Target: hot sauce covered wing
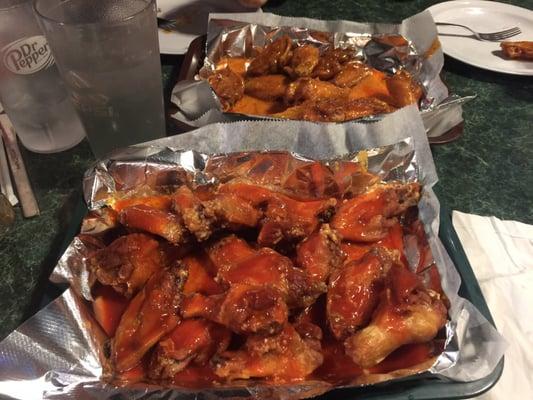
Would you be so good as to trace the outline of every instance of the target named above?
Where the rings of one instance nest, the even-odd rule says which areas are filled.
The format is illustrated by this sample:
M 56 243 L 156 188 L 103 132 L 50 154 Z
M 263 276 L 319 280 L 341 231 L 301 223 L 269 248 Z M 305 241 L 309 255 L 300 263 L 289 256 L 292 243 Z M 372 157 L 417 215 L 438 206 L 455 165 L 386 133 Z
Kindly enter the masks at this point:
M 374 69 L 357 58 L 354 50 L 335 48 L 331 44 L 321 49 L 314 44 L 303 44 L 294 42 L 286 35 L 273 40 L 262 48 L 254 48 L 256 55 L 245 61 L 239 57 L 223 57 L 207 80 L 219 98 L 224 111 L 245 114 L 270 116 L 281 118 L 317 121 L 340 122 L 373 115 L 388 113 L 410 104 L 417 104 L 423 95 L 422 88 L 407 71 L 402 69 L 391 75 Z M 230 60 L 238 61 L 239 69 L 234 64 Z M 403 38 L 399 37 L 404 45 L 408 44 Z
M 106 377 L 112 380 L 152 382 L 192 387 L 218 385 L 248 378 L 278 384 L 312 379 L 345 384 L 362 375 L 409 367 L 432 359 L 435 339 L 447 319 L 447 305 L 422 227 L 415 214 L 421 188 L 417 183 L 383 182 L 359 163 L 343 161 L 324 163 L 297 159 L 286 153 L 256 153 L 211 158 L 203 172 L 214 179 L 203 185 L 184 184 L 166 192 L 159 203 L 152 191 L 147 197 L 134 193 L 110 203 L 107 212 L 115 213 L 117 223 L 111 231 L 93 241 L 98 244 L 87 260 L 93 291 L 95 317 L 110 340 Z M 291 62 L 285 45 L 274 52 L 275 59 L 255 63 L 256 71 L 291 71 L 294 76 L 308 77 L 316 67 L 327 68 L 310 48 L 299 51 L 302 64 Z M 408 265 L 404 244 L 417 246 L 417 265 Z M 328 68 L 336 68 L 346 61 L 338 54 L 338 66 L 333 55 Z

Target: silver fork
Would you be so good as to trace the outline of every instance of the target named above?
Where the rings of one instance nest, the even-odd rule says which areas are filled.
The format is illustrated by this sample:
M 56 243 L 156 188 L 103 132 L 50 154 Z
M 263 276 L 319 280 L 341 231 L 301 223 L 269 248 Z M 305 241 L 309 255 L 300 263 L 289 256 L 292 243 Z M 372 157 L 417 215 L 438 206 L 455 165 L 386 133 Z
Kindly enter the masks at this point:
M 464 28 L 472 32 L 475 37 L 479 40 L 486 41 L 499 41 L 504 40 L 517 35 L 521 33 L 520 27 L 515 27 L 495 32 L 483 33 L 477 32 L 466 26 L 458 24 L 441 22 L 436 22 L 436 26 L 455 26 Z

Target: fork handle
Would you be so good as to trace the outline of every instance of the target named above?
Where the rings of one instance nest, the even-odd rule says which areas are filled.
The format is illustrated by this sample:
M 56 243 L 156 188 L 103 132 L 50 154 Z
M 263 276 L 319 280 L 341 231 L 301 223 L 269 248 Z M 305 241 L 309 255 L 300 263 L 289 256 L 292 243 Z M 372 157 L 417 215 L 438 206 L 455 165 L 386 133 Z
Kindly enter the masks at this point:
M 463 25 L 452 23 L 440 22 L 436 22 L 434 23 L 438 26 L 452 26 L 461 27 L 465 29 L 469 30 L 469 31 L 474 33 L 474 31 L 468 27 Z

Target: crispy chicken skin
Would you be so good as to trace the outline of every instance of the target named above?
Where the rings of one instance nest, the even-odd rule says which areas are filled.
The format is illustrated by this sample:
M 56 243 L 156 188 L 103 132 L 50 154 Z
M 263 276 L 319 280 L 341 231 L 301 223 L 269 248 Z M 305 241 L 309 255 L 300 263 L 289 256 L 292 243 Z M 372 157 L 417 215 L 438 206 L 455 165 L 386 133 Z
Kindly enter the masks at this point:
M 360 196 L 345 201 L 341 204 L 332 220 L 331 225 L 344 239 L 353 241 L 372 242 L 382 239 L 387 235 L 389 226 L 390 227 L 395 223 L 395 216 L 399 215 L 408 209 L 408 208 L 417 204 L 420 197 L 420 186 L 417 182 L 407 184 L 389 184 L 377 186 L 372 190 Z
M 395 264 L 389 273 L 389 285 L 383 292 L 378 306 L 369 325 L 354 334 L 345 341 L 346 351 L 358 365 L 364 368 L 368 368 L 377 364 L 396 349 L 403 345 L 413 343 L 424 343 L 435 337 L 440 329 L 445 325 L 447 317 L 447 310 L 437 293 L 424 288 L 418 276 L 401 266 Z
M 151 358 L 149 372 L 150 376 L 156 380 L 167 379 L 171 379 L 179 372 L 183 370 L 192 362 L 200 364 L 206 363 L 216 354 L 226 350 L 230 342 L 231 334 L 225 327 L 203 319 L 190 319 L 183 320 L 166 336 L 159 341 Z
M 138 292 L 153 274 L 163 268 L 163 258 L 161 254 L 158 242 L 149 236 L 144 234 L 130 234 L 118 238 L 108 246 L 95 252 L 87 261 L 89 269 L 96 280 L 105 285 L 110 285 L 119 293 L 129 298 Z
M 126 371 L 136 366 L 148 350 L 158 342 L 160 338 L 175 328 L 180 321 L 179 310 L 182 300 L 182 288 L 186 274 L 183 270 L 172 268 L 158 272 L 152 276 L 145 286 L 131 301 L 123 314 L 112 342 L 112 360 L 117 371 Z
M 216 374 L 229 380 L 256 378 L 268 378 L 274 382 L 279 381 L 288 382 L 303 379 L 310 374 L 322 363 L 323 359 L 319 338 L 302 337 L 292 325 L 286 324 L 277 335 L 271 336 L 253 335 L 249 336 L 242 350 L 224 352 L 214 359 Z

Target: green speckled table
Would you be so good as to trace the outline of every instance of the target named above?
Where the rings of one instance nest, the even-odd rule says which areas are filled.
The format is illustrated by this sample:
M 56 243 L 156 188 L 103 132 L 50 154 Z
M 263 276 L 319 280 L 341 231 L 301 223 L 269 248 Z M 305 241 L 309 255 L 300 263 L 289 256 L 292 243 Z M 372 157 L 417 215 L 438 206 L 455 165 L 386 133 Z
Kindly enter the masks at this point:
M 464 106 L 465 127 L 463 136 L 455 142 L 432 147 L 440 179 L 436 191 L 441 200 L 450 208 L 467 212 L 533 223 L 533 78 L 511 76 L 484 71 L 447 58 L 444 70 L 444 78 L 454 92 L 460 95 L 477 94 L 477 99 Z M 40 155 L 23 151 L 30 178 L 41 209 L 41 215 L 32 219 L 23 219 L 18 208 L 15 224 L 0 239 L 0 340 L 36 311 L 39 288 L 46 280 L 58 257 L 63 242 L 68 239 L 67 228 L 72 225 L 74 211 L 81 201 L 81 181 L 83 173 L 93 160 L 88 144 L 84 141 L 72 150 L 52 155 Z M 268 11 L 284 15 L 303 16 L 326 19 L 343 19 L 364 21 L 395 22 L 423 10 L 436 2 L 421 0 L 400 1 L 350 0 L 295 0 L 279 1 L 273 0 L 265 7 Z M 182 57 L 162 57 L 163 73 L 169 89 L 172 84 L 170 77 L 175 71 Z M 505 1 L 533 9 L 533 0 Z

